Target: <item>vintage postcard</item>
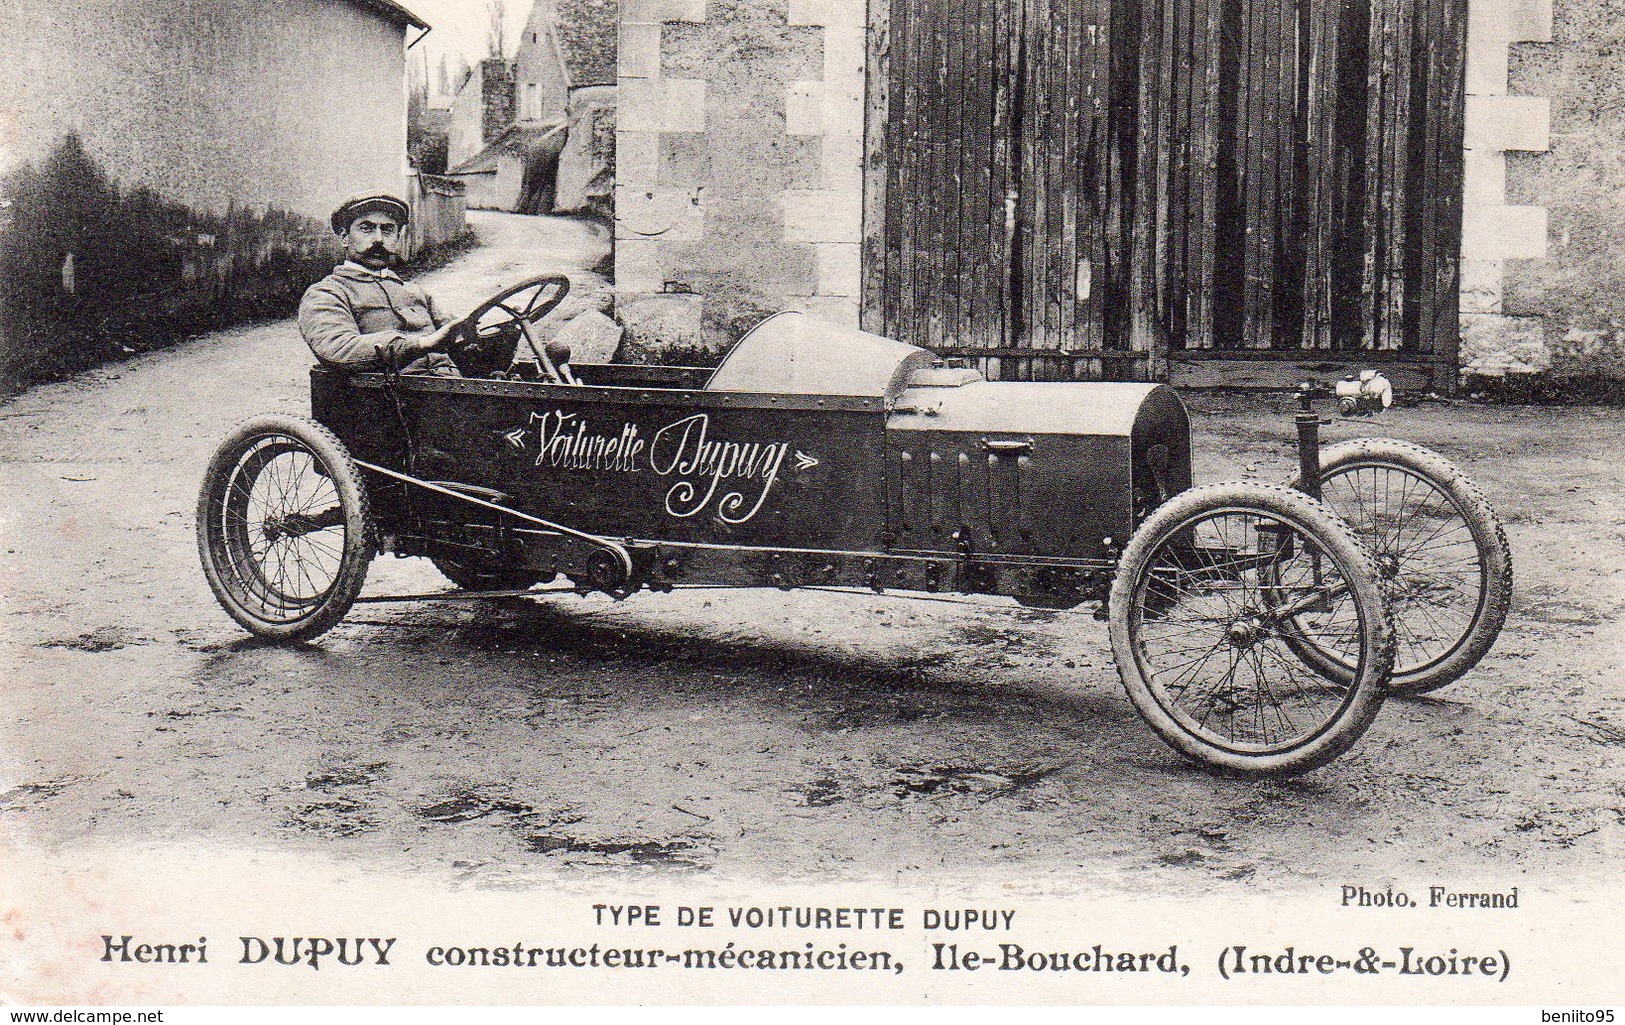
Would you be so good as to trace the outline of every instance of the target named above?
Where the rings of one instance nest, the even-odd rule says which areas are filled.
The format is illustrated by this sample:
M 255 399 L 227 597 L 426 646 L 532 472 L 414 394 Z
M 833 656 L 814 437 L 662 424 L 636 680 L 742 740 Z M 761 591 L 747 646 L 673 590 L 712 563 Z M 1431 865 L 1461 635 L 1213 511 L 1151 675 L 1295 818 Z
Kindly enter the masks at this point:
M 1625 857 L 1625 405 L 1625 233 L 1614 6 L 1531 0 L 219 0 L 6 1 L 0 111 L 0 995 L 11 1005 L 873 1004 L 1527 1006 L 1587 1023 L 1620 1001 Z

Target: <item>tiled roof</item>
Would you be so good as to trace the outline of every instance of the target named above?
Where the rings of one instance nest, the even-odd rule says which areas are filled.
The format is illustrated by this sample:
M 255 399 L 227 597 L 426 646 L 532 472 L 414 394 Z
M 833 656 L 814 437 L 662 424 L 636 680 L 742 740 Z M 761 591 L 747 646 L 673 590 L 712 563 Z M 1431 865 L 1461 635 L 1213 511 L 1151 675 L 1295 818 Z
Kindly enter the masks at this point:
M 556 29 L 559 43 L 572 87 L 615 84 L 617 80 L 617 60 L 618 0 L 556 0 Z

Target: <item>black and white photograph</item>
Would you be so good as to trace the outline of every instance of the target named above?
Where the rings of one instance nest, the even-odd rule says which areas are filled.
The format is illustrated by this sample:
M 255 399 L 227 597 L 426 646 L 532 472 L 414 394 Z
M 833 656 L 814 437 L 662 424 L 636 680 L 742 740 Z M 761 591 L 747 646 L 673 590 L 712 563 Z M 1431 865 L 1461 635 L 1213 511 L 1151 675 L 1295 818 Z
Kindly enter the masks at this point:
M 45 1009 L 431 1005 L 1471 1005 L 1612 1022 L 1625 950 L 1625 130 L 1625 3 L 1531 0 L 0 0 L 0 975 L 0 1002 Z

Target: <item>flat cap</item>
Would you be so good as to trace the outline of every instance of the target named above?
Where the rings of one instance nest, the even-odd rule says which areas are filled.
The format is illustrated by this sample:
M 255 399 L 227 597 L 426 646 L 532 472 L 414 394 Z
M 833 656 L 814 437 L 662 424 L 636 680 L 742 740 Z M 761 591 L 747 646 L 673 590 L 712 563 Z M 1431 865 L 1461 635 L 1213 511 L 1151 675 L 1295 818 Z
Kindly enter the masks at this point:
M 387 213 L 404 225 L 409 220 L 410 212 L 408 205 L 400 199 L 392 195 L 379 193 L 359 195 L 349 198 L 334 211 L 329 221 L 335 234 L 344 234 L 355 219 L 365 213 L 374 212 Z

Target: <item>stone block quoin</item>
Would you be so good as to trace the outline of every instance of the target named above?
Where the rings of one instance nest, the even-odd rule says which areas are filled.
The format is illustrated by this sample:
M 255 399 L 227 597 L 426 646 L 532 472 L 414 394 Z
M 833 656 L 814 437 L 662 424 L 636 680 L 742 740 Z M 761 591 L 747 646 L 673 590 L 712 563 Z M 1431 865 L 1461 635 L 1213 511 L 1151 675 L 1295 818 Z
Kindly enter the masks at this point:
M 621 314 L 660 309 L 660 328 L 684 334 L 674 344 L 718 348 L 756 312 L 795 309 L 857 327 L 861 227 L 866 5 L 852 0 L 623 0 L 619 42 L 620 105 L 617 138 L 617 289 Z
M 1506 196 L 1506 153 L 1511 152 L 1545 152 L 1550 146 L 1550 101 L 1547 97 L 1508 95 L 1509 45 L 1516 42 L 1546 42 L 1552 40 L 1552 0 L 1469 0 L 1463 230 L 1461 261 L 1462 372 L 1493 375 L 1549 369 L 1550 359 L 1528 317 L 1504 317 L 1503 286 L 1505 261 L 1547 257 L 1548 215 L 1543 206 L 1508 204 Z

